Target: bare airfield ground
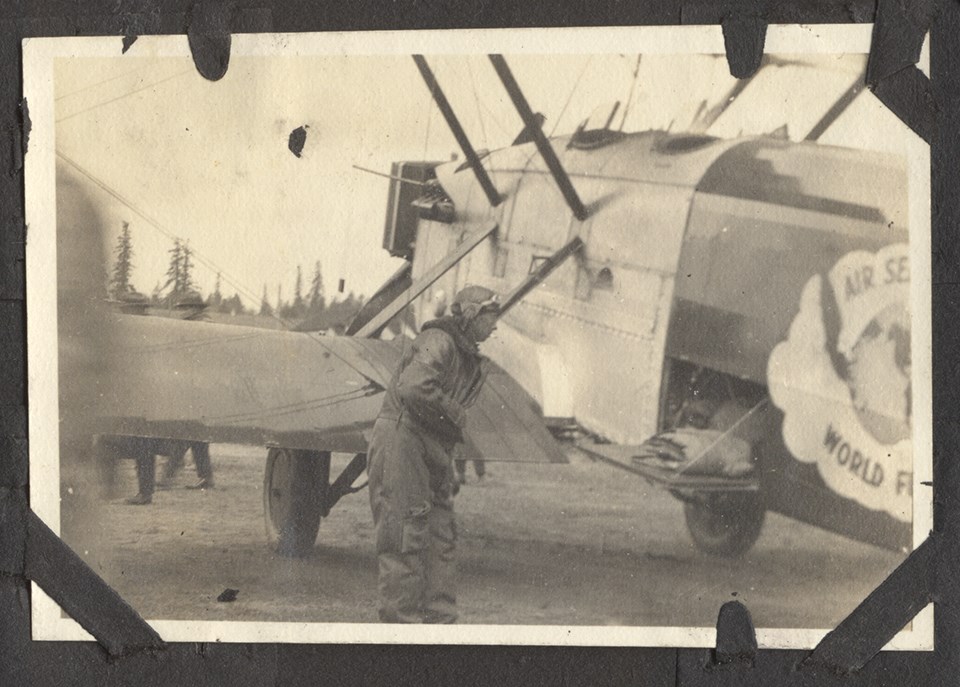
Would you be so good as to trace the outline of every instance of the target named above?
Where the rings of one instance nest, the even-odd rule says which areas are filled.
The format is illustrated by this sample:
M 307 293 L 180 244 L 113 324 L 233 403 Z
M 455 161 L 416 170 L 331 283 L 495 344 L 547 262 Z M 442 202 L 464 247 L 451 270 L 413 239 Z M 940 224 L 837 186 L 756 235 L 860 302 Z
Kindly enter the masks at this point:
M 902 560 L 902 555 L 861 544 L 770 513 L 757 545 L 739 561 L 710 558 L 694 550 L 685 531 L 681 503 L 637 477 L 591 461 L 570 448 L 570 465 L 489 464 L 487 477 L 479 484 L 472 472 L 457 501 L 460 539 L 460 622 L 490 624 L 713 626 L 721 604 L 736 597 L 747 604 L 757 627 L 834 627 Z M 202 492 L 182 488 L 195 479 L 189 460 L 174 489 L 158 491 L 151 506 L 127 506 L 121 500 L 87 502 L 81 480 L 63 489 L 63 538 L 145 618 L 255 621 L 376 622 L 376 564 L 366 491 L 345 497 L 323 522 L 314 555 L 302 560 L 279 557 L 266 546 L 261 491 L 265 449 L 216 444 L 210 447 L 218 488 Z M 136 492 L 132 460 L 121 462 L 121 487 L 125 496 Z M 235 602 L 221 603 L 215 599 L 226 587 L 240 590 Z

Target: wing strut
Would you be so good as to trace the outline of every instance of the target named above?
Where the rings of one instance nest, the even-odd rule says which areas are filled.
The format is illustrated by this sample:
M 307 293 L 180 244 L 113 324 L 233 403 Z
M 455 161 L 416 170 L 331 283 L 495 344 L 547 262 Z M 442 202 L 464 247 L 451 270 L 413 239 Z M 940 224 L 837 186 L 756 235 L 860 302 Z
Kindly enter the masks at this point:
M 523 121 L 525 126 L 525 131 L 532 135 L 536 146 L 550 171 L 568 205 L 578 220 L 584 221 L 588 216 L 588 212 L 579 197 L 560 161 L 548 140 L 544 134 L 537 118 L 531 109 L 503 56 L 492 53 L 489 58 Z
M 501 315 L 512 307 L 541 282 L 570 256 L 582 249 L 584 243 L 579 237 L 575 237 L 555 253 L 541 262 L 538 268 L 508 294 L 503 299 L 500 308 Z
M 348 326 L 345 332 L 346 336 L 353 336 L 383 308 L 393 302 L 393 300 L 409 289 L 412 284 L 411 274 L 412 266 L 410 262 L 405 261 L 402 267 L 389 278 L 360 309 Z
M 856 98 L 865 86 L 865 74 L 863 74 L 849 87 L 814 126 L 806 136 L 804 141 L 817 141 L 822 135 L 847 109 Z
M 455 251 L 433 266 L 422 276 L 373 317 L 356 332 L 355 336 L 363 338 L 377 337 L 389 321 L 421 294 L 432 284 L 455 265 L 498 228 L 497 223 L 491 223 L 485 227 L 467 236 Z
M 493 184 L 479 157 L 473 147 L 426 61 L 423 55 L 413 55 L 414 60 L 436 103 L 462 150 L 479 183 L 486 195 L 492 207 L 498 206 L 504 200 Z

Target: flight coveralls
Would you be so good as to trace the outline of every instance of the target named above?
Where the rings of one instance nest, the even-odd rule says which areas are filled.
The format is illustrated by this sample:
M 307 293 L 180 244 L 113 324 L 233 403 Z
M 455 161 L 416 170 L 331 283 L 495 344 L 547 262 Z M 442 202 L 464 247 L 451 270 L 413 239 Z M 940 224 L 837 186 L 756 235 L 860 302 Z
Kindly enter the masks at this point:
M 466 409 L 473 403 L 485 377 L 486 368 L 474 342 L 464 334 L 459 318 L 447 317 L 425 323 L 423 330 L 407 349 L 388 388 L 380 414 L 375 422 L 369 447 L 369 492 L 375 526 L 379 573 L 380 618 L 383 623 L 453 623 L 457 619 L 455 585 L 456 572 L 455 553 L 457 535 L 453 512 L 454 474 L 452 461 L 454 447 L 462 441 Z

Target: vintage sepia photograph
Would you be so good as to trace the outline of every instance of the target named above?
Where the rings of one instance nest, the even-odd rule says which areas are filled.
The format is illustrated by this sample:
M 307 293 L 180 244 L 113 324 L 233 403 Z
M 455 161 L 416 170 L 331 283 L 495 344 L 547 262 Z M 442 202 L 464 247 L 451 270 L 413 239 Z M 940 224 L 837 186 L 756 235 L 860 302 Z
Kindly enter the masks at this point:
M 770 26 L 761 65 L 749 78 L 732 77 L 719 26 L 234 36 L 227 71 L 216 81 L 199 74 L 184 37 L 30 39 L 24 41 L 24 86 L 33 127 L 26 160 L 30 507 L 167 641 L 213 641 L 712 646 L 720 606 L 739 600 L 749 609 L 761 647 L 811 647 L 841 621 L 923 541 L 932 525 L 930 260 L 929 150 L 865 85 L 871 26 Z M 49 641 L 90 637 L 36 587 L 32 637 Z M 891 649 L 933 649 L 931 607 L 892 640 Z

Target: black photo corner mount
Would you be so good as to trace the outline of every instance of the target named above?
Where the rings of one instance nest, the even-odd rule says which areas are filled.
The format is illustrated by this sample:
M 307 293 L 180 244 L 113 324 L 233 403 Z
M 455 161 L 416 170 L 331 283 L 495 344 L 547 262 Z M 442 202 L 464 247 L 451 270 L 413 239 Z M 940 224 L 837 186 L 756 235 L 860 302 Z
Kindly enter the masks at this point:
M 670 0 L 627 8 L 614 2 L 519 9 L 506 2 L 473 8 L 364 1 L 348 9 L 321 5 L 308 10 L 300 2 L 170 2 L 157 9 L 148 3 L 92 3 L 87 7 L 46 2 L 0 14 L 0 84 L 3 173 L 0 177 L 0 312 L 7 327 L 1 350 L 4 385 L 0 385 L 0 436 L 4 449 L 0 466 L 0 676 L 12 668 L 33 679 L 15 684 L 170 684 L 178 682 L 231 685 L 312 683 L 321 675 L 335 683 L 409 683 L 536 684 L 817 685 L 950 685 L 960 673 L 960 656 L 946 648 L 960 645 L 957 623 L 959 484 L 953 459 L 960 433 L 943 419 L 960 407 L 954 380 L 960 357 L 953 330 L 960 319 L 960 247 L 954 227 L 960 226 L 959 179 L 953 162 L 960 158 L 960 57 L 960 2 L 884 0 L 707 3 Z M 210 81 L 222 78 L 229 67 L 231 33 L 409 28 L 705 23 L 722 25 L 731 74 L 748 77 L 759 65 L 766 25 L 778 23 L 843 23 L 876 21 L 866 80 L 874 94 L 932 147 L 934 403 L 935 532 L 812 651 L 758 650 L 749 610 L 737 601 L 719 608 L 715 650 L 618 648 L 346 646 L 163 644 L 161 639 L 27 508 L 25 283 L 22 154 L 28 144 L 28 117 L 21 97 L 20 39 L 25 36 L 116 35 L 124 53 L 143 34 L 186 33 L 198 72 Z M 101 643 L 33 642 L 29 634 L 29 579 L 49 590 Z M 938 603 L 936 653 L 877 652 L 892 635 L 931 599 Z M 926 29 L 931 28 L 932 83 L 915 66 Z
M 203 77 L 211 81 L 218 81 L 226 74 L 229 64 L 231 41 L 231 16 L 236 8 L 233 2 L 213 2 L 209 0 L 201 0 L 191 9 L 187 33 L 190 50 L 196 68 Z

